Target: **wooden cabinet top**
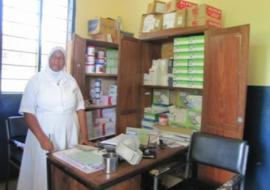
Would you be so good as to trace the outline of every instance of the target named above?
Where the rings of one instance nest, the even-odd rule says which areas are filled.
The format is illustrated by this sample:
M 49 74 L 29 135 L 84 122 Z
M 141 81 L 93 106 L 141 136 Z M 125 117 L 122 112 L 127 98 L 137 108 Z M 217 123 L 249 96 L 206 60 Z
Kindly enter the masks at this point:
M 176 28 L 163 30 L 155 32 L 143 33 L 141 33 L 140 37 L 139 35 L 139 39 L 144 41 L 148 41 L 163 40 L 171 38 L 177 36 L 195 34 L 199 34 L 203 33 L 207 30 L 211 29 L 211 28 L 203 26 L 198 26 L 200 27 L 194 27 Z
M 118 48 L 119 46 L 118 44 L 104 41 L 100 41 L 88 39 L 86 39 L 86 41 L 87 45 L 98 46 L 98 47 L 111 48 Z

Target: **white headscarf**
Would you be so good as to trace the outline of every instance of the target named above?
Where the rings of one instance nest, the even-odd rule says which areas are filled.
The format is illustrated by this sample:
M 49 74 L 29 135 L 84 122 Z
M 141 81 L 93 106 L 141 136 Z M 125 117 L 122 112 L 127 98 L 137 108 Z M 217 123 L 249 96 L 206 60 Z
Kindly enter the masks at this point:
M 63 53 L 65 59 L 66 59 L 66 55 L 65 51 L 62 47 L 58 46 L 53 48 L 52 48 L 48 55 L 48 62 L 45 67 L 45 70 L 48 75 L 49 73 L 49 75 L 55 82 L 59 83 L 64 77 L 64 73 L 63 69 L 60 71 L 54 71 L 50 68 L 49 63 L 50 59 L 55 52 L 60 51 L 62 53 Z

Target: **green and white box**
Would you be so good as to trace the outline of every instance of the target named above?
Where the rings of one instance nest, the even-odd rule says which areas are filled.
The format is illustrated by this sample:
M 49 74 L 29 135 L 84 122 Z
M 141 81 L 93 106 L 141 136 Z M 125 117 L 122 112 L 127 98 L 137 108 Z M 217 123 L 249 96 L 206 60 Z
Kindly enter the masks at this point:
M 178 52 L 174 53 L 174 59 L 204 59 L 204 51 L 196 51 L 192 52 Z
M 171 103 L 169 101 L 170 97 L 170 91 L 168 90 L 154 90 L 153 95 L 153 104 L 168 105 Z
M 173 74 L 179 74 L 184 73 L 188 73 L 188 66 L 174 66 L 173 69 Z

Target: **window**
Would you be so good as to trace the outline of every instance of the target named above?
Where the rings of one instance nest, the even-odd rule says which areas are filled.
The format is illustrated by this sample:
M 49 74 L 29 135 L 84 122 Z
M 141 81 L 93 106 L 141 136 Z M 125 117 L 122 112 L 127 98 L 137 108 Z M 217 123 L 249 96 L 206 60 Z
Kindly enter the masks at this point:
M 3 0 L 2 36 L 2 40 L 1 79 L 1 92 L 7 93 L 22 92 L 24 89 L 27 82 L 32 76 L 46 65 L 48 54 L 51 48 L 57 46 L 66 47 L 66 42 L 69 34 L 71 36 L 72 28 L 72 20 L 73 2 L 70 0 Z

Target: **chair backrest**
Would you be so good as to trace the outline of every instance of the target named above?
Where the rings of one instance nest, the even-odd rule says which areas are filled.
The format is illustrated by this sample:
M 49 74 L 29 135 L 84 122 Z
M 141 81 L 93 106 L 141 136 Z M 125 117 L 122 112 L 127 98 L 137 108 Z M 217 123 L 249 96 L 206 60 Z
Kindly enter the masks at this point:
M 24 116 L 10 116 L 12 117 L 8 117 L 6 121 L 7 139 L 10 140 L 11 138 L 18 137 L 25 137 L 27 133 L 28 128 L 26 123 L 23 117 Z
M 212 135 L 201 133 L 194 133 L 192 137 L 191 148 L 189 153 L 189 157 L 192 161 L 196 161 L 203 164 L 212 166 L 220 168 L 234 172 L 245 176 L 247 159 L 249 147 L 246 141 L 241 140 L 237 139 L 228 138 Z

